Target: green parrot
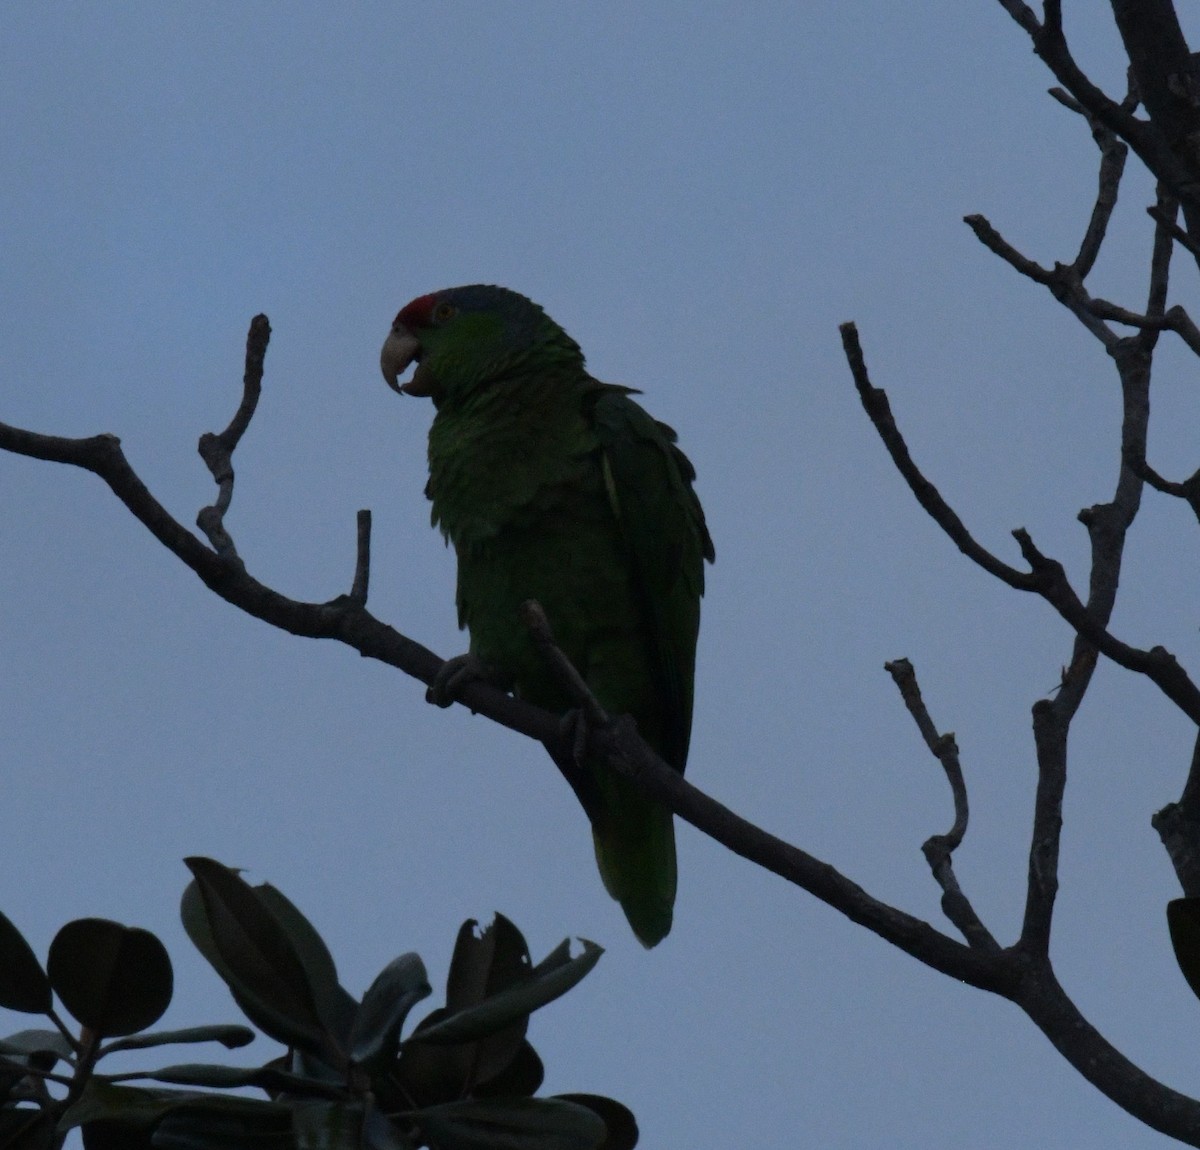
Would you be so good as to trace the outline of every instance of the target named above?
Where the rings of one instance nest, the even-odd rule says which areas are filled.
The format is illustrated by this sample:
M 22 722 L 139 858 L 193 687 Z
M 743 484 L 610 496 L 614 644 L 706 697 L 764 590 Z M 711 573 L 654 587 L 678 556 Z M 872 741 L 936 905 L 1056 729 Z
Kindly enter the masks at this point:
M 387 384 L 400 393 L 432 398 L 436 411 L 427 442 L 432 520 L 456 550 L 458 623 L 469 630 L 471 667 L 532 703 L 562 714 L 574 703 L 537 650 L 519 611 L 529 598 L 541 603 L 559 644 L 607 712 L 632 715 L 643 738 L 673 769 L 685 771 L 692 717 L 694 664 L 706 560 L 714 560 L 714 548 L 693 485 L 695 470 L 675 444 L 676 434 L 631 399 L 635 389 L 599 382 L 588 373 L 580 346 L 536 304 L 513 290 L 473 284 L 419 296 L 400 310 L 382 350 L 381 365 Z M 589 768 L 585 757 L 575 789 L 591 821 L 599 873 L 644 946 L 655 946 L 671 928 L 677 876 L 672 815 L 613 772 Z M 416 373 L 403 385 L 399 378 L 414 361 Z

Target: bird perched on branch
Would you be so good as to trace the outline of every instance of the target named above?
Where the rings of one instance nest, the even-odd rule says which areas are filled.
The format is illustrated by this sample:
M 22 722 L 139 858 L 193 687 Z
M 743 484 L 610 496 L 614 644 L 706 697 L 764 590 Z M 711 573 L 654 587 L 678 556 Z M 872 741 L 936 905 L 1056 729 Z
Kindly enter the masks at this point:
M 588 374 L 579 345 L 537 305 L 518 293 L 497 286 L 471 285 L 416 297 L 399 312 L 381 353 L 384 378 L 398 393 L 431 398 L 436 408 L 428 443 L 432 521 L 455 547 L 458 565 L 457 602 L 459 625 L 470 630 L 470 654 L 454 662 L 549 710 L 565 713 L 574 701 L 538 651 L 519 610 L 531 598 L 541 603 L 559 645 L 607 712 L 632 715 L 643 738 L 676 771 L 685 769 L 691 729 L 694 665 L 706 560 L 715 554 L 693 486 L 694 469 L 675 443 L 677 435 L 631 399 L 635 389 L 600 382 Z M 672 814 L 642 795 L 630 781 L 587 761 L 586 751 L 574 786 L 592 823 L 598 867 L 608 892 L 620 902 L 636 936 L 650 948 L 670 931 L 677 880 Z M 404 384 L 399 379 L 415 361 L 415 374 Z

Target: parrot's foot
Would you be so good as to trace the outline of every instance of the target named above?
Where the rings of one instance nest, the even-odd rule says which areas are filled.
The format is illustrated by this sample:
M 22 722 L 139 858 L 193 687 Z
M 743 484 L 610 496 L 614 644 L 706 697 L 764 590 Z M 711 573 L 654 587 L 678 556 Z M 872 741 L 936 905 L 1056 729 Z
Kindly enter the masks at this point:
M 571 760 L 577 768 L 582 766 L 587 756 L 588 747 L 592 737 L 593 727 L 583 708 L 574 708 L 563 715 L 560 720 L 560 731 L 563 744 L 570 747 Z
M 620 714 L 598 718 L 590 714 L 588 708 L 579 707 L 566 712 L 560 719 L 559 728 L 561 745 L 569 747 L 572 760 L 577 767 L 582 767 L 596 749 L 593 744 L 599 736 L 604 733 L 609 741 L 614 738 L 619 742 L 638 738 L 636 722 L 630 714 Z
M 445 660 L 426 691 L 426 700 L 445 709 L 457 701 L 463 689 L 475 682 L 482 681 L 497 684 L 496 677 L 482 661 L 471 652 Z

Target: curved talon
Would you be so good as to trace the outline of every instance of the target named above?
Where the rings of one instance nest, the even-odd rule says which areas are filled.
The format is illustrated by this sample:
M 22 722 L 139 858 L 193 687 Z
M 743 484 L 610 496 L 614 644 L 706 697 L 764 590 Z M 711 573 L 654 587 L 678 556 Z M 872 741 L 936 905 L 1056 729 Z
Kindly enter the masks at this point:
M 582 708 L 572 708 L 561 717 L 560 726 L 564 743 L 570 743 L 572 761 L 577 768 L 582 767 L 586 757 L 592 731 L 591 724 Z
M 472 652 L 450 658 L 443 663 L 426 692 L 426 701 L 443 708 L 447 708 L 457 701 L 462 690 L 473 682 L 488 679 L 487 669 Z

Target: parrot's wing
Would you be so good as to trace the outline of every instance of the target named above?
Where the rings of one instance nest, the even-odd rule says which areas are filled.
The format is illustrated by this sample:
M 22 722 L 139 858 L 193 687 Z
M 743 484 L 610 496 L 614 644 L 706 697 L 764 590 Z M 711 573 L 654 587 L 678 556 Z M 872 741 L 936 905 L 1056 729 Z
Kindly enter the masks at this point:
M 714 551 L 699 502 L 691 486 L 696 474 L 690 462 L 675 444 L 675 431 L 655 419 L 629 397 L 629 389 L 603 384 L 593 410 L 609 502 L 619 522 L 647 631 L 664 721 L 662 756 L 682 773 L 686 761 L 691 725 L 695 652 L 704 582 L 703 560 L 713 561 Z

